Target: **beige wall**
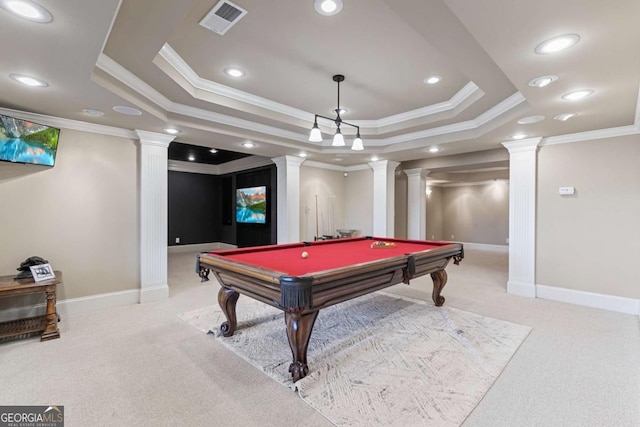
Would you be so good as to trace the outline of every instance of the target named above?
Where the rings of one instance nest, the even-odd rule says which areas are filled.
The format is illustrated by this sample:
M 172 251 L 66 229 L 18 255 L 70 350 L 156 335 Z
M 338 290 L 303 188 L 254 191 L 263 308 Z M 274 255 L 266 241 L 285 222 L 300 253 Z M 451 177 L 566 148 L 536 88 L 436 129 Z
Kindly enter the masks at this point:
M 636 264 L 640 258 L 640 135 L 540 147 L 538 155 L 536 254 L 536 284 L 545 285 L 632 298 L 640 298 L 640 271 Z M 575 196 L 559 196 L 558 189 L 562 186 L 573 186 L 576 190 Z
M 0 212 L 0 275 L 16 275 L 16 267 L 29 256 L 37 255 L 49 260 L 54 269 L 63 271 L 64 283 L 58 290 L 58 299 L 65 299 L 139 288 L 139 251 L 137 153 L 133 140 L 63 129 L 61 133 L 55 167 L 46 169 L 23 165 L 1 164 L 0 171 L 0 198 L 2 205 Z
M 360 236 L 372 235 L 373 229 L 373 215 L 372 211 L 373 207 L 373 171 L 369 168 L 365 170 L 349 171 L 346 181 L 346 229 L 358 229 Z
M 447 187 L 442 188 L 443 239 L 474 243 L 501 245 L 505 245 L 508 237 L 509 222 L 508 218 L 509 208 L 509 186 L 507 182 L 498 180 L 490 184 Z
M 346 189 L 344 172 L 307 166 L 303 164 L 300 169 L 300 237 L 302 241 L 313 241 L 316 234 L 316 195 L 317 197 L 318 235 L 335 235 L 337 229 L 344 229 L 346 222 L 345 195 Z
M 403 172 L 395 175 L 395 204 L 394 227 L 394 237 L 399 238 L 407 238 L 408 211 L 407 210 L 408 186 L 408 176 Z
M 427 196 L 426 203 L 426 238 L 432 240 L 444 240 L 443 231 L 442 191 L 442 187 L 431 186 L 427 186 L 431 193 Z

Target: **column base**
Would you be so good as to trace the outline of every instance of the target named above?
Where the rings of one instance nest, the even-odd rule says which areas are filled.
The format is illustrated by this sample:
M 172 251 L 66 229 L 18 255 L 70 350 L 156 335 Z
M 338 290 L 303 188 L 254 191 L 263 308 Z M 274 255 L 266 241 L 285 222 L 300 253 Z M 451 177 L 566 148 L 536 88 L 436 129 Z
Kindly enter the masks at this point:
M 163 285 L 148 287 L 143 287 L 140 291 L 140 303 L 145 303 L 152 302 L 160 300 L 168 299 L 169 293 L 169 289 L 167 284 Z

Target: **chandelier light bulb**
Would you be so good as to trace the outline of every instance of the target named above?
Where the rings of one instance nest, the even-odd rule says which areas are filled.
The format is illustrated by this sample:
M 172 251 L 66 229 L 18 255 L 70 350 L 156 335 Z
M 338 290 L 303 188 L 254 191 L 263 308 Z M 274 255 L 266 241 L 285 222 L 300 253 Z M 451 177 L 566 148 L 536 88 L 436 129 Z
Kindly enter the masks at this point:
M 311 142 L 322 142 L 323 140 L 322 136 L 317 124 L 317 121 L 314 121 L 314 124 L 310 132 L 309 139 L 307 139 Z
M 332 142 L 332 146 L 336 147 L 345 146 L 345 143 L 344 138 L 339 128 L 338 127 L 335 134 Z
M 364 148 L 362 140 L 359 133 L 358 133 L 352 145 L 351 149 L 355 151 L 360 151 L 364 150 Z

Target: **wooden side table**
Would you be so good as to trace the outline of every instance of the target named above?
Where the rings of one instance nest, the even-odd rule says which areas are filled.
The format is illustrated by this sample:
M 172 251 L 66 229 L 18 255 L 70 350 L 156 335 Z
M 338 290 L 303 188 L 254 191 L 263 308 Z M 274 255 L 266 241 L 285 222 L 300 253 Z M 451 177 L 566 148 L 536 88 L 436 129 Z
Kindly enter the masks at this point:
M 0 338 L 3 338 L 42 331 L 41 341 L 59 338 L 60 334 L 58 327 L 58 315 L 56 309 L 56 286 L 62 282 L 62 273 L 59 271 L 55 271 L 55 278 L 40 282 L 36 282 L 32 279 L 23 279 L 15 280 L 13 276 L 0 276 L 0 298 L 39 293 L 43 291 L 46 295 L 46 313 L 43 315 L 32 317 L 0 322 Z

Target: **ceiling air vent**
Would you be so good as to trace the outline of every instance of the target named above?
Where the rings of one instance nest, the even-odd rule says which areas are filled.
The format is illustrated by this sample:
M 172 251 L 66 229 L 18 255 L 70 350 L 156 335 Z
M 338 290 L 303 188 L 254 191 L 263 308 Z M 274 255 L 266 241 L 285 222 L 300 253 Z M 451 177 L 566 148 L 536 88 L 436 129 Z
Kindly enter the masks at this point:
M 202 26 L 222 36 L 248 12 L 231 2 L 226 0 L 222 0 L 214 6 L 212 10 L 198 23 Z

